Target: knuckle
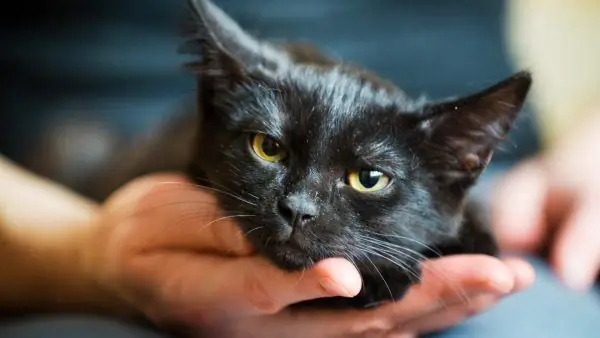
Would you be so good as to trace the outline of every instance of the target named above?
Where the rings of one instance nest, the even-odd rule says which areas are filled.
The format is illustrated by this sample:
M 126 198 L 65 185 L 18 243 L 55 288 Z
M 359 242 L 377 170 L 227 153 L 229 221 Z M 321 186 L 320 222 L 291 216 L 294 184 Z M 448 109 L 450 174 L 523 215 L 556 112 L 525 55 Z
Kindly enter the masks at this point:
M 349 332 L 347 336 L 358 337 L 387 337 L 392 331 L 397 332 L 395 331 L 400 325 L 396 321 L 389 317 L 375 311 L 371 313 L 369 317 L 354 321 L 352 323 L 348 328 Z
M 238 255 L 247 255 L 252 253 L 252 248 L 249 242 L 244 235 L 244 234 L 240 227 L 235 223 L 231 222 L 227 222 L 218 226 L 212 227 L 213 235 L 218 246 L 224 251 L 229 254 Z
M 281 308 L 276 301 L 271 293 L 267 289 L 262 280 L 255 272 L 249 272 L 244 279 L 243 289 L 246 297 L 251 306 L 261 313 L 268 314 L 273 314 L 279 312 Z
M 226 234 L 226 231 L 223 231 L 223 227 L 220 224 L 216 226 L 214 225 L 219 222 L 213 222 L 208 225 L 209 229 L 207 230 L 211 233 L 213 240 L 213 242 L 217 249 L 219 249 L 227 251 L 229 246 Z M 216 216 L 215 219 L 218 219 L 219 216 Z
M 465 306 L 465 316 L 468 318 L 478 315 L 479 313 L 487 308 L 496 301 L 496 298 L 488 295 L 479 296 L 475 297 L 468 302 Z

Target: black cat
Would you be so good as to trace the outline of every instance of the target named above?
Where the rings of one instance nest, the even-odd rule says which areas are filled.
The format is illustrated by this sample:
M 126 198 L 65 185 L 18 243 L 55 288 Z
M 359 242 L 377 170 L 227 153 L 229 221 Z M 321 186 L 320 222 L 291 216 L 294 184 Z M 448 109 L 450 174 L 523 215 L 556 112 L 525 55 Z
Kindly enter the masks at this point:
M 158 170 L 182 170 L 201 185 L 209 185 L 221 191 L 218 196 L 222 209 L 231 216 L 239 214 L 256 216 L 236 219 L 258 251 L 282 269 L 293 270 L 304 269 L 327 257 L 346 257 L 358 267 L 364 280 L 363 290 L 354 298 L 327 298 L 296 304 L 300 306 L 363 308 L 387 300 L 400 298 L 411 284 L 418 281 L 420 261 L 441 254 L 475 253 L 498 255 L 497 246 L 477 208 L 468 202 L 467 195 L 490 160 L 495 147 L 505 138 L 520 111 L 531 84 L 530 73 L 520 72 L 487 89 L 466 97 L 439 102 L 413 100 L 392 84 L 367 71 L 326 57 L 310 46 L 302 44 L 275 45 L 250 36 L 222 11 L 208 0 L 190 0 L 192 34 L 185 50 L 202 58 L 188 66 L 198 75 L 197 113 L 188 113 L 143 149 L 136 147 L 137 159 L 127 158 L 128 166 L 121 176 L 112 173 L 112 185 L 103 180 L 104 188 L 114 189 L 132 177 Z

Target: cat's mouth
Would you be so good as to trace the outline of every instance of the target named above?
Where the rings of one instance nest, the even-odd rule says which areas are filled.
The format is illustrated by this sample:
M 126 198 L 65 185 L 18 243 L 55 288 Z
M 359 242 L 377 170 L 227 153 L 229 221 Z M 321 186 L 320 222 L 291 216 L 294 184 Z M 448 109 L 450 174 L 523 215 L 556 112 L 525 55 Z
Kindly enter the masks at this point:
M 266 255 L 280 268 L 291 271 L 295 271 L 309 268 L 315 264 L 317 260 L 308 252 L 293 241 L 282 242 L 274 243 L 267 248 Z

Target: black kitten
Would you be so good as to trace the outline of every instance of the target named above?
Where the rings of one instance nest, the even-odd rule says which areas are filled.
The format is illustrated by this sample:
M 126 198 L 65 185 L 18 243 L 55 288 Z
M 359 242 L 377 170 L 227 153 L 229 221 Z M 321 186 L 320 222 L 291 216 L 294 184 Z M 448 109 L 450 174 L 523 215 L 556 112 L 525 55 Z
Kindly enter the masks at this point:
M 417 280 L 420 261 L 436 254 L 477 253 L 497 255 L 497 248 L 493 238 L 473 210 L 466 205 L 466 195 L 490 160 L 494 148 L 506 135 L 519 112 L 530 87 L 531 79 L 528 73 L 519 73 L 477 94 L 444 102 L 418 102 L 411 100 L 398 89 L 368 73 L 330 60 L 314 51 L 290 46 L 276 46 L 250 36 L 216 6 L 205 0 L 190 0 L 195 30 L 189 47 L 197 47 L 202 60 L 191 66 L 199 74 L 200 88 L 198 101 L 203 118 L 190 175 L 231 193 L 219 195 L 221 206 L 231 214 L 254 215 L 236 219 L 257 249 L 279 267 L 289 270 L 304 269 L 327 257 L 346 257 L 357 265 L 364 279 L 364 288 L 357 297 L 311 301 L 310 305 L 364 307 L 378 302 L 401 297 L 409 285 Z
M 368 72 L 327 58 L 311 47 L 298 44 L 276 46 L 252 37 L 208 0 L 190 0 L 193 34 L 186 50 L 202 57 L 190 66 L 198 75 L 198 117 L 193 141 L 180 136 L 180 144 L 158 139 L 159 147 L 192 147 L 187 173 L 201 185 L 209 184 L 223 192 L 218 195 L 222 208 L 230 215 L 251 215 L 235 219 L 258 251 L 286 271 L 304 269 L 327 257 L 345 257 L 357 264 L 364 281 L 364 288 L 355 298 L 327 298 L 298 304 L 310 306 L 362 308 L 383 301 L 400 298 L 411 284 L 418 281 L 420 261 L 438 254 L 476 253 L 496 255 L 498 250 L 486 225 L 465 197 L 488 163 L 495 148 L 507 135 L 523 104 L 531 84 L 530 74 L 522 72 L 476 94 L 442 102 L 413 101 L 398 88 Z M 141 161 L 137 172 L 149 171 L 148 163 Z M 166 159 L 176 156 L 165 151 Z

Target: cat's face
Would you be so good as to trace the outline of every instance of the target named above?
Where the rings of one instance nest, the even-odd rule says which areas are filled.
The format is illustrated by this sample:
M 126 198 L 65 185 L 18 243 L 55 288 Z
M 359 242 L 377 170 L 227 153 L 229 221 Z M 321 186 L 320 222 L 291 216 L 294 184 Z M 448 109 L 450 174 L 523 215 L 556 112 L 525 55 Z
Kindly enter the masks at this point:
M 323 258 L 335 256 L 347 257 L 360 264 L 371 261 L 377 264 L 406 264 L 417 258 L 417 253 L 454 235 L 460 223 L 462 200 L 489 160 L 495 146 L 507 133 L 522 104 L 530 84 L 528 74 L 518 74 L 480 93 L 461 99 L 436 104 L 414 103 L 398 90 L 382 87 L 342 67 L 326 67 L 296 63 L 285 53 L 250 37 L 208 1 L 193 1 L 204 59 L 199 66 L 201 83 L 200 105 L 204 113 L 201 136 L 193 170 L 202 171 L 211 185 L 222 192 L 217 194 L 225 211 L 237 221 L 257 249 L 281 267 L 288 269 L 304 268 Z
M 229 99 L 236 104 L 220 106 L 219 118 L 205 121 L 199 162 L 207 177 L 218 188 L 235 193 L 248 202 L 243 202 L 224 195 L 230 215 L 247 215 L 237 219 L 258 247 L 283 267 L 292 268 L 303 267 L 325 257 L 356 254 L 373 245 L 366 239 L 397 242 L 414 248 L 416 241 L 427 242 L 439 233 L 445 233 L 452 224 L 440 224 L 428 187 L 429 180 L 420 169 L 415 151 L 410 146 L 414 121 L 402 118 L 400 113 L 409 107 L 393 95 L 368 87 L 353 78 L 335 71 L 319 73 L 307 67 L 289 71 L 277 84 L 235 88 Z M 414 239 L 404 244 L 402 237 Z

